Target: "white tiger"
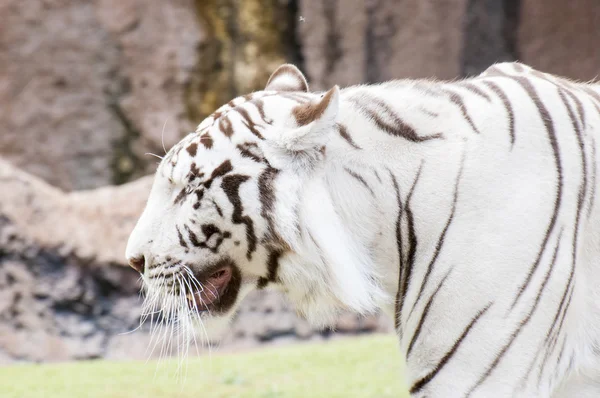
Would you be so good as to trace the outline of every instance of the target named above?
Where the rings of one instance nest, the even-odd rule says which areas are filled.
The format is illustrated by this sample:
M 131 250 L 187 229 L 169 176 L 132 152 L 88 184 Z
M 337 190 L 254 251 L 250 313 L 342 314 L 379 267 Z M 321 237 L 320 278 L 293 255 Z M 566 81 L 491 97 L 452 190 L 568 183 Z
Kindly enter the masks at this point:
M 406 381 L 413 397 L 600 397 L 600 213 L 595 203 L 597 181 L 596 140 L 600 130 L 600 86 L 575 82 L 540 72 L 518 62 L 494 65 L 480 76 L 454 82 L 405 80 L 311 93 L 302 72 L 290 64 L 275 70 L 264 90 L 236 98 L 201 123 L 197 130 L 172 148 L 159 165 L 147 205 L 129 240 L 126 255 L 132 266 L 142 274 L 149 300 L 180 320 L 198 317 L 212 334 L 214 321 L 231 319 L 240 301 L 251 289 L 281 288 L 304 316 L 316 323 L 328 323 L 340 309 L 364 314 L 382 310 L 394 319 L 406 363 Z

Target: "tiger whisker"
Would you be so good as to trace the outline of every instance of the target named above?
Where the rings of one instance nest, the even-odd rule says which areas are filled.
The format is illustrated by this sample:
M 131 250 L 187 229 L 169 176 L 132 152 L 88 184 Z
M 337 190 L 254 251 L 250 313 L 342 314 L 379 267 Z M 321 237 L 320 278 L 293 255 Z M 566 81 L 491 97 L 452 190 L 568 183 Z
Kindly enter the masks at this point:
M 159 159 L 163 160 L 163 157 L 160 156 L 156 154 L 152 153 L 145 153 L 145 155 L 148 155 L 153 156 Z

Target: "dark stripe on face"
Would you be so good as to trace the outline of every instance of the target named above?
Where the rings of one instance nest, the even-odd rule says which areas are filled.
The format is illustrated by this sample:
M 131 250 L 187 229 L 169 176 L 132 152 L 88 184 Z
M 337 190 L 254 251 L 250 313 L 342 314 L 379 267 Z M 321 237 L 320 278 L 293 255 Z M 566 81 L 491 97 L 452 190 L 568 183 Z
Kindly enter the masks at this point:
M 406 357 L 407 361 L 409 359 L 412 349 L 420 334 L 423 325 L 427 317 L 434 299 L 448 277 L 451 271 L 451 268 L 442 279 L 430 297 L 421 314 L 421 317 L 418 323 L 414 333 L 411 339 L 407 350 Z
M 193 246 L 198 247 L 205 247 L 205 246 L 202 241 L 201 243 L 200 241 L 195 233 L 186 225 L 183 226 L 188 234 L 188 239 Z
M 186 148 L 187 152 L 193 157 L 196 156 L 197 150 L 197 143 L 193 142 Z
M 375 111 L 362 104 L 359 99 L 353 97 L 349 97 L 348 100 L 354 102 L 359 109 L 361 111 L 380 129 L 391 135 L 404 138 L 405 139 L 412 142 L 422 142 L 430 140 L 443 138 L 442 134 L 439 133 L 428 136 L 419 136 L 414 129 L 397 116 L 383 101 L 371 96 L 367 96 L 363 93 L 361 93 L 361 97 L 367 97 L 368 102 L 376 104 L 379 108 Z M 379 115 L 379 113 L 386 113 L 391 120 L 392 118 L 392 125 L 382 119 Z
M 179 193 L 174 200 L 173 204 L 175 205 L 180 203 L 186 198 L 188 193 L 187 194 L 186 188 L 183 188 Z
M 213 144 L 213 140 L 211 136 L 207 133 L 203 133 L 200 138 L 200 142 L 204 145 L 205 148 L 210 149 L 212 148 Z
M 264 109 L 264 101 L 260 98 L 256 98 L 249 102 L 250 103 L 256 107 L 260 115 L 260 116 L 265 123 L 270 124 L 273 122 L 272 119 L 266 117 Z
M 463 117 L 466 121 L 477 134 L 480 134 L 480 132 L 475 125 L 470 115 L 469 114 L 465 104 L 462 98 L 459 94 L 449 90 L 443 90 L 447 95 L 451 102 L 458 106 L 462 113 Z
M 557 178 L 557 191 L 555 201 L 555 205 L 551 219 L 549 223 L 539 250 L 538 254 L 534 263 L 530 269 L 524 282 L 520 286 L 517 294 L 511 306 L 511 310 L 514 309 L 520 298 L 528 286 L 533 276 L 539 265 L 542 256 L 545 250 L 551 233 L 556 223 L 562 199 L 563 181 L 563 173 L 560 155 L 560 151 L 558 145 L 553 118 L 543 103 L 540 99 L 531 83 L 528 79 L 521 77 L 513 77 L 525 90 L 536 106 L 543 122 L 552 148 L 556 164 Z
M 212 183 L 216 178 L 221 177 L 222 177 L 233 170 L 230 160 L 225 161 L 215 168 L 211 174 L 210 178 L 203 183 L 204 185 L 207 189 L 211 187 Z
M 474 84 L 470 82 L 459 82 L 458 85 L 465 88 L 469 91 L 483 98 L 489 102 L 491 102 L 491 99 L 487 93 L 478 87 Z
M 452 347 L 442 358 L 432 371 L 425 376 L 414 383 L 410 389 L 410 394 L 415 394 L 422 390 L 428 383 L 432 381 L 435 377 L 445 366 L 456 352 L 468 334 L 478 321 L 487 311 L 491 307 L 491 303 L 481 310 L 475 315 L 455 342 Z
M 223 217 L 223 213 L 221 207 L 213 200 L 212 202 L 217 212 L 220 217 Z
M 279 246 L 285 245 L 283 240 L 277 232 L 275 226 L 273 216 L 275 209 L 275 203 L 276 199 L 274 187 L 274 181 L 280 171 L 271 167 L 267 167 L 261 174 L 258 179 L 259 197 L 261 205 L 261 216 L 267 221 L 267 234 L 266 238 L 269 243 Z
M 336 123 L 336 126 L 339 133 L 342 138 L 350 145 L 354 148 L 359 150 L 363 148 L 357 145 L 349 134 L 347 130 L 346 126 L 341 123 Z
M 188 246 L 184 239 L 182 234 L 178 226 L 176 226 L 177 235 L 178 235 L 179 244 L 183 247 L 187 249 L 188 249 Z
M 258 146 L 254 143 L 245 143 L 243 144 L 238 144 L 237 147 L 243 157 L 251 159 L 258 163 L 267 163 L 263 156 Z
M 522 320 L 516 330 L 514 330 L 510 338 L 501 350 L 496 356 L 494 360 L 477 382 L 468 392 L 467 396 L 469 396 L 490 376 L 511 346 L 531 319 L 537 308 L 542 295 L 554 268 L 561 241 L 562 233 L 562 229 L 558 236 L 556 245 L 550 265 L 545 275 L 544 279 L 537 292 L 536 298 L 526 317 Z
M 231 121 L 230 121 L 226 115 L 225 115 L 218 119 L 220 120 L 219 121 L 218 126 L 220 131 L 227 137 L 231 137 L 233 134 L 233 129 Z
M 267 286 L 269 282 L 273 283 L 277 282 L 278 278 L 279 259 L 283 254 L 284 252 L 279 250 L 275 250 L 270 252 L 268 257 L 267 264 L 267 268 L 268 272 L 266 277 L 262 277 L 258 279 L 257 287 L 259 290 L 263 289 Z
M 434 266 L 438 258 L 444 244 L 446 235 L 451 224 L 456 211 L 456 207 L 458 202 L 458 190 L 463 171 L 465 159 L 463 154 L 460 167 L 456 178 L 453 196 L 453 200 L 450 214 L 442 231 L 439 238 L 433 255 L 429 263 L 421 284 L 417 298 L 414 303 L 408 316 L 410 318 L 424 292 L 426 286 Z
M 398 266 L 399 268 L 398 287 L 396 295 L 394 316 L 395 328 L 401 335 L 401 314 L 402 302 L 404 298 L 401 294 L 401 290 L 402 276 L 404 268 L 403 263 L 403 257 L 404 259 L 402 244 L 402 229 L 401 222 L 402 224 L 403 206 L 398 183 L 396 178 L 390 170 L 388 170 L 393 183 L 397 201 L 398 211 L 398 215 L 396 221 L 396 240 L 399 262 Z
M 252 133 L 254 135 L 258 138 L 262 140 L 264 139 L 264 138 L 260 132 L 255 128 L 255 124 L 252 120 L 247 110 L 242 107 L 238 107 L 233 111 L 237 111 L 242 117 L 243 121 L 246 126 Z
M 239 188 L 242 183 L 250 179 L 250 177 L 243 175 L 235 174 L 226 176 L 222 179 L 221 187 L 234 207 L 232 218 L 232 222 L 235 224 L 244 224 L 246 228 L 246 236 L 248 243 L 246 257 L 251 261 L 252 254 L 256 249 L 257 239 L 254 230 L 253 220 L 249 217 L 243 214 L 243 205 L 239 193 Z
M 375 195 L 374 192 L 363 177 L 349 168 L 345 167 L 344 170 L 350 175 L 358 181 L 369 190 L 370 194 L 373 196 Z
M 515 117 L 513 108 L 509 99 L 506 94 L 499 85 L 493 82 L 489 81 L 483 81 L 483 84 L 487 85 L 501 100 L 505 108 L 508 115 L 510 140 L 511 144 L 511 149 L 513 148 L 515 140 Z

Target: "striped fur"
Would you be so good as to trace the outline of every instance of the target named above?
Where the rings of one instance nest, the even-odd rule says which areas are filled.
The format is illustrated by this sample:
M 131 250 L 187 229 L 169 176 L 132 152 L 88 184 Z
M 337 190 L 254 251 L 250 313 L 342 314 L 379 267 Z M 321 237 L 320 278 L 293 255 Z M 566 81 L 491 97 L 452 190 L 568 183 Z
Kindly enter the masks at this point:
M 201 123 L 197 130 L 172 148 L 162 161 L 146 208 L 128 242 L 127 257 L 145 260 L 144 280 L 151 286 L 150 276 L 162 272 L 162 279 L 181 271 L 166 257 L 186 266 L 201 286 L 207 271 L 226 260 L 239 274 L 240 281 L 218 299 L 228 303 L 213 314 L 198 314 L 204 321 L 230 319 L 244 294 L 253 289 L 276 288 L 283 290 L 304 316 L 316 323 L 329 323 L 341 309 L 365 314 L 381 310 L 393 317 L 407 366 L 406 379 L 412 397 L 600 397 L 600 269 L 595 265 L 600 254 L 600 207 L 596 206 L 597 146 L 600 130 L 600 87 L 545 74 L 517 62 L 493 65 L 480 76 L 453 82 L 405 80 L 311 93 L 303 75 L 290 64 L 275 71 L 265 90 L 234 99 Z

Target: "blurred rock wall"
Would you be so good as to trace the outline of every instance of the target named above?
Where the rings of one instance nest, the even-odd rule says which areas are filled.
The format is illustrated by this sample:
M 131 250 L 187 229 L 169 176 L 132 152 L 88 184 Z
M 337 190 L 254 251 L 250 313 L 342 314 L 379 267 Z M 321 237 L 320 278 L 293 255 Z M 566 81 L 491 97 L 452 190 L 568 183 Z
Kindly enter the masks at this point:
M 137 325 L 140 307 L 136 274 L 125 267 L 123 256 L 126 239 L 146 200 L 151 178 L 157 160 L 147 153 L 160 155 L 221 104 L 238 95 L 262 88 L 271 72 L 282 62 L 293 62 L 305 72 L 314 90 L 407 77 L 449 79 L 478 73 L 496 61 L 519 60 L 546 71 L 581 80 L 595 79 L 600 70 L 600 3 L 596 0 L 185 0 L 154 1 L 132 0 L 3 0 L 0 5 L 0 157 L 9 162 L 0 161 L 0 361 L 141 356 L 148 342 L 147 330 L 132 335 L 118 335 Z M 331 331 L 310 329 L 277 294 L 263 293 L 248 298 L 224 346 L 228 347 L 313 338 L 327 338 Z M 389 322 L 379 317 L 362 319 L 349 315 L 341 318 L 335 329 L 349 333 L 391 330 Z
M 262 88 L 271 72 L 283 61 L 299 64 L 314 89 L 407 77 L 448 79 L 480 72 L 494 62 L 518 59 L 547 71 L 585 80 L 596 77 L 600 69 L 600 2 L 593 0 L 564 1 L 556 0 L 182 0 L 159 1 L 129 0 L 7 0 L 0 2 L 0 155 L 27 171 L 65 190 L 75 190 L 124 183 L 154 171 L 155 159 L 146 153 L 163 154 L 171 146 L 215 109 L 235 96 Z

